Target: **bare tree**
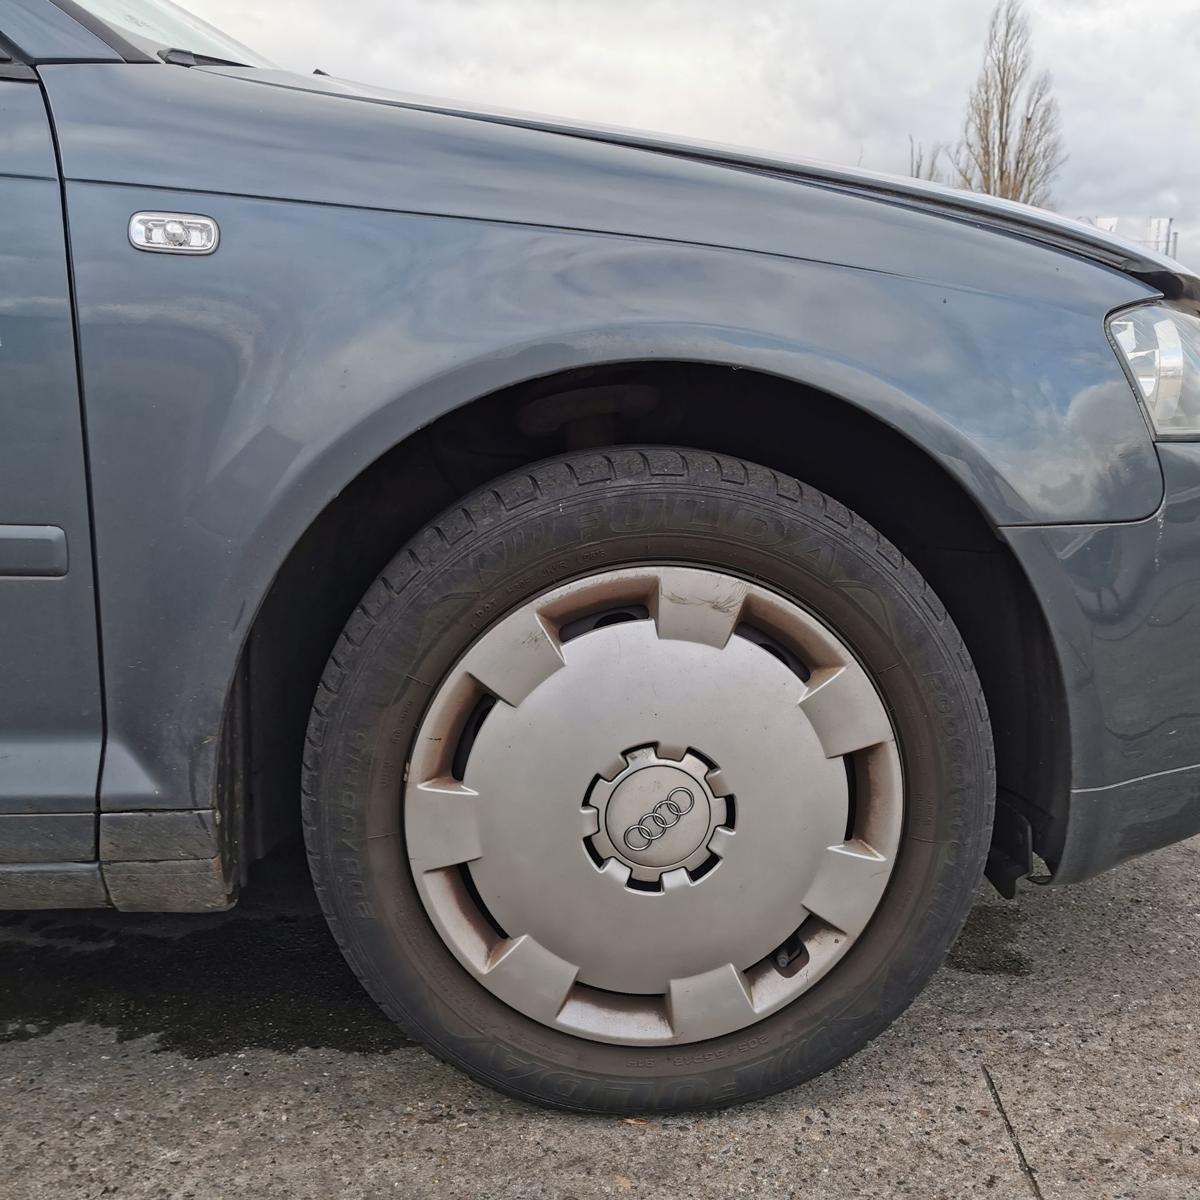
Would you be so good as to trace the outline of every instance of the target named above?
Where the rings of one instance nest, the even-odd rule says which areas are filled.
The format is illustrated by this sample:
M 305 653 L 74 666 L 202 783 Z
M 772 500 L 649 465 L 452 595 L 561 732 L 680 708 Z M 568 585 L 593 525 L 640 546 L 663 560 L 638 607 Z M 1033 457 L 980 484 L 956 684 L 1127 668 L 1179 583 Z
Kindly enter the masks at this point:
M 1031 78 L 1032 61 L 1029 26 L 1020 0 L 1000 0 L 992 15 L 986 40 L 983 65 L 969 98 L 963 136 L 951 159 L 960 183 L 967 188 L 1031 204 L 1048 204 L 1051 184 L 1066 157 L 1062 149 L 1058 106 L 1051 93 L 1051 76 L 1046 70 Z
M 939 143 L 935 143 L 927 150 L 923 143 L 917 142 L 909 134 L 909 176 L 916 178 L 936 182 L 946 182 L 939 163 L 946 147 Z
M 942 181 L 939 160 L 944 152 L 949 168 L 949 181 L 972 190 L 1037 205 L 1048 205 L 1051 185 L 1064 160 L 1058 106 L 1051 93 L 1051 76 L 1045 71 L 1033 76 L 1029 26 L 1020 0 L 999 0 L 989 23 L 982 68 L 969 96 L 962 138 L 951 150 L 935 145 L 930 152 L 910 138 L 910 175 Z

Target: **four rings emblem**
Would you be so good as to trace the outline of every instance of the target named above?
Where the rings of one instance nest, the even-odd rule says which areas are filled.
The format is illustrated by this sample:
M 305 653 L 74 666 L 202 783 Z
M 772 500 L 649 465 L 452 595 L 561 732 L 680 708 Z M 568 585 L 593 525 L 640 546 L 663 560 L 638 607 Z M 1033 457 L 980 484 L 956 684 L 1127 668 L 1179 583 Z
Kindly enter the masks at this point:
M 668 830 L 678 824 L 681 818 L 695 807 L 695 796 L 687 787 L 676 787 L 635 823 L 624 830 L 623 839 L 628 848 L 636 852 L 645 850 L 654 842 L 663 837 Z

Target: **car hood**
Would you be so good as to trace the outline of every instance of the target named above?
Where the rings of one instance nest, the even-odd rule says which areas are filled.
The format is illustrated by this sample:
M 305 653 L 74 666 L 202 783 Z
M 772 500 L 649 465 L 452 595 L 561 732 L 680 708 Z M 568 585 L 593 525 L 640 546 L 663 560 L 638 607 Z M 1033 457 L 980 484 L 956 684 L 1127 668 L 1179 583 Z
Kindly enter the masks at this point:
M 1200 303 L 1200 280 L 1179 262 L 1086 224 L 1037 207 L 924 181 L 811 160 L 787 160 L 739 147 L 611 126 L 582 123 L 513 110 L 468 106 L 451 101 L 389 90 L 326 75 L 306 76 L 280 70 L 206 66 L 197 70 L 236 77 L 267 86 L 342 96 L 367 102 L 436 113 L 635 148 L 639 150 L 716 164 L 731 169 L 759 172 L 914 207 L 1024 237 L 1072 253 L 1132 275 L 1171 298 Z

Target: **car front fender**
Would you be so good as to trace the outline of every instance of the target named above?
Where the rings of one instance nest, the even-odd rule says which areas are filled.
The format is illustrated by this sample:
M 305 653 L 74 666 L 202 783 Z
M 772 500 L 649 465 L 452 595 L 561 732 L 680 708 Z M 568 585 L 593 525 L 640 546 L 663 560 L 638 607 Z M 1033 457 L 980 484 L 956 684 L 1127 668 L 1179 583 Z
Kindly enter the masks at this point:
M 1096 276 L 1096 313 L 785 257 L 524 226 L 122 186 L 67 184 L 91 465 L 109 737 L 101 801 L 106 812 L 212 806 L 218 734 L 236 663 L 256 611 L 291 548 L 330 501 L 379 456 L 440 416 L 496 389 L 575 367 L 617 362 L 677 360 L 753 368 L 839 396 L 909 437 L 954 476 L 993 525 L 1132 520 L 1156 511 L 1163 491 L 1159 466 L 1140 411 L 1103 335 L 1102 311 L 1143 286 L 1082 262 L 1067 265 Z M 138 253 L 124 238 L 129 215 L 138 210 L 201 212 L 219 222 L 221 247 L 208 258 Z M 735 383 L 729 419 L 737 421 Z

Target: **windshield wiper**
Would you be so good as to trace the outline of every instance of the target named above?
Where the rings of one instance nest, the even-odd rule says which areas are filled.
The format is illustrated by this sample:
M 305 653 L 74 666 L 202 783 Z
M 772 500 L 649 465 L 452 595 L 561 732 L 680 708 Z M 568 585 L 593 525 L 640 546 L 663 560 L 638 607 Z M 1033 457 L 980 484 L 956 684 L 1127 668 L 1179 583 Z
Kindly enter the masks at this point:
M 163 49 L 158 51 L 158 55 L 165 63 L 187 67 L 204 66 L 228 66 L 249 68 L 253 69 L 251 64 L 181 49 Z

